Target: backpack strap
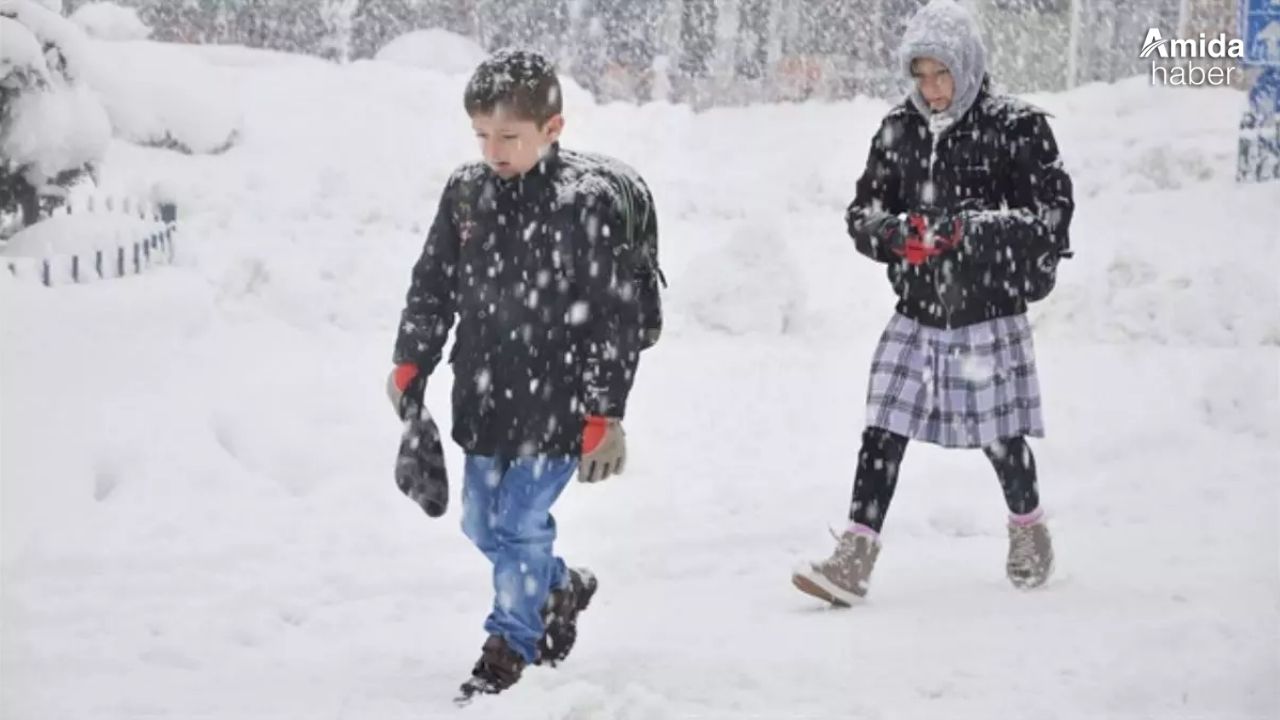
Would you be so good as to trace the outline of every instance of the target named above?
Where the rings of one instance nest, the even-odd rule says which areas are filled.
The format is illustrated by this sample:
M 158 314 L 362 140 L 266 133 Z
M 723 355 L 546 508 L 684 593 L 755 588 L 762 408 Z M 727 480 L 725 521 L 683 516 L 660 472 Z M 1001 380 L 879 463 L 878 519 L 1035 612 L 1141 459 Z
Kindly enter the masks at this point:
M 652 203 L 637 199 L 634 185 L 625 179 L 615 179 L 615 185 L 619 191 L 618 195 L 625 224 L 626 237 L 640 253 L 645 266 L 645 270 L 655 275 L 663 288 L 667 288 L 667 282 L 659 264 L 655 248 L 648 246 L 643 242 L 644 234 L 648 232 L 653 211 Z M 637 221 L 638 211 L 643 211 L 643 216 Z

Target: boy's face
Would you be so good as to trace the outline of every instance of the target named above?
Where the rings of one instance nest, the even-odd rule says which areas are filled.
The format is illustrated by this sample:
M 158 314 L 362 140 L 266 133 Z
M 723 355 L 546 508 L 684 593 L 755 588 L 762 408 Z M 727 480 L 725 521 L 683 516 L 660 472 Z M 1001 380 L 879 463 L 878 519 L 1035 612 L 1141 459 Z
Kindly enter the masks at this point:
M 921 94 L 932 111 L 939 112 L 947 110 L 953 101 L 955 88 L 953 78 L 948 68 L 943 64 L 931 58 L 916 58 L 911 65 L 911 73 Z
M 563 116 L 558 114 L 550 118 L 540 127 L 535 121 L 517 118 L 499 109 L 491 114 L 477 114 L 472 116 L 472 123 L 484 160 L 496 174 L 505 179 L 510 179 L 526 173 L 538 163 L 546 149 L 557 140 L 564 125 Z

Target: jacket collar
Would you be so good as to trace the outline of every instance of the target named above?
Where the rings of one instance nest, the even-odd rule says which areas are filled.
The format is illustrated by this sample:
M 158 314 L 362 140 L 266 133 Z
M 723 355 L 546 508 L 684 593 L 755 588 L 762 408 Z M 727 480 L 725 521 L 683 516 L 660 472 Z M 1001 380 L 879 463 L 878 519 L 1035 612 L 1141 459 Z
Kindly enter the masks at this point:
M 538 162 L 528 171 L 518 176 L 507 179 L 500 177 L 490 169 L 488 174 L 499 189 L 522 189 L 525 184 L 531 181 L 538 181 L 551 176 L 559 165 L 563 162 L 560 155 L 560 146 L 558 140 L 547 148 Z

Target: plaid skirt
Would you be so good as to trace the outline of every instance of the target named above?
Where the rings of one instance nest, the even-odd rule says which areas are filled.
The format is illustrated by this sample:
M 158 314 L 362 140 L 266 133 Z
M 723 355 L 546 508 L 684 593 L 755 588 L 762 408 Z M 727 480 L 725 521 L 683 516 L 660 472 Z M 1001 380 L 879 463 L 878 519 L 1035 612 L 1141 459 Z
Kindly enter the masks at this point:
M 979 448 L 1002 438 L 1020 436 L 1044 437 L 1041 400 L 1030 324 L 1025 314 L 999 318 L 960 328 L 945 329 L 926 326 L 896 313 L 883 332 L 872 363 L 867 400 L 867 424 L 918 440 L 952 448 Z

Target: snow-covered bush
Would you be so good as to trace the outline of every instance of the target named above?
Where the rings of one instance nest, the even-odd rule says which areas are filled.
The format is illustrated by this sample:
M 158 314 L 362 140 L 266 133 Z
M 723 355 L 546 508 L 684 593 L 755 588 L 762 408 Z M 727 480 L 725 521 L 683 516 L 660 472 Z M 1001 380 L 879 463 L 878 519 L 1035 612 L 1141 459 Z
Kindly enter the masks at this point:
M 152 30 L 140 19 L 136 9 L 125 7 L 113 2 L 95 2 L 79 7 L 69 18 L 90 36 L 96 39 L 122 41 L 146 39 Z
M 438 28 L 409 32 L 396 38 L 377 53 L 374 59 L 414 67 L 438 71 L 447 74 L 469 74 L 485 57 L 485 51 L 473 40 Z
M 88 38 L 81 29 L 44 4 L 25 0 L 0 0 L 0 214 L 16 219 L 18 224 L 28 224 L 62 202 L 67 189 L 92 172 L 93 166 L 102 156 L 110 139 L 111 126 L 105 110 L 84 82 L 83 73 L 88 64 Z

